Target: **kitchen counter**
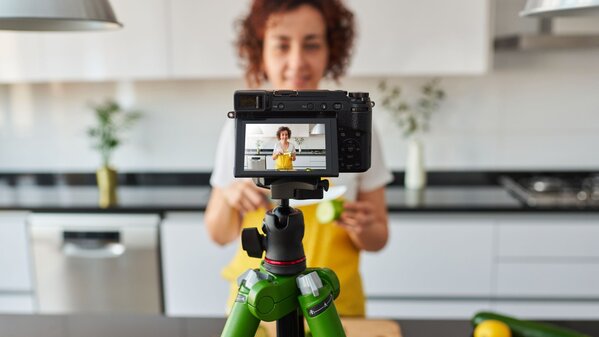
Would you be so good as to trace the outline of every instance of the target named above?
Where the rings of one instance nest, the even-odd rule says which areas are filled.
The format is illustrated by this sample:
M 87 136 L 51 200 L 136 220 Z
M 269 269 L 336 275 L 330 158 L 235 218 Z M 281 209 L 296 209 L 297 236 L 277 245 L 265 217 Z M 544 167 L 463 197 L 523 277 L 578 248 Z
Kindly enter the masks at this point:
M 189 211 L 200 211 L 205 209 L 210 193 L 210 188 L 198 186 L 186 187 L 176 186 L 172 187 L 162 186 L 119 186 L 118 191 L 118 206 L 105 209 L 98 207 L 98 188 L 90 186 L 28 186 L 26 187 L 8 187 L 0 188 L 0 210 L 29 210 L 43 212 L 65 211 L 70 212 L 127 212 L 131 213 L 144 212 Z
M 170 336 L 175 337 L 210 337 L 219 336 L 225 323 L 225 318 L 188 318 L 136 315 L 85 315 L 0 315 L 0 336 L 31 337 L 37 336 L 52 337 L 72 336 L 85 337 L 101 336 L 106 337 L 133 337 L 137 336 L 152 337 Z M 471 336 L 472 328 L 469 321 L 463 320 L 398 320 L 403 337 L 428 337 L 433 336 L 456 337 L 464 337 Z M 577 330 L 592 336 L 599 336 L 599 321 L 557 321 L 551 323 Z
M 58 187 L 36 186 L 0 188 L 0 210 L 29 210 L 43 212 L 65 211 L 70 212 L 130 212 L 203 211 L 206 207 L 210 192 L 210 187 L 166 187 L 162 186 L 146 187 L 120 186 L 118 190 L 119 205 L 104 210 L 98 206 L 98 191 L 96 187 L 86 186 L 66 186 Z M 385 190 L 389 212 L 599 212 L 599 208 L 553 207 L 533 207 L 525 206 L 500 187 L 486 186 L 433 186 L 421 191 L 409 191 L 397 186 L 390 186 Z
M 301 156 L 323 156 L 325 155 L 324 150 L 319 150 L 305 149 L 301 151 L 302 152 L 296 150 L 296 155 Z M 271 156 L 273 152 L 273 150 L 261 150 L 259 154 L 255 151 L 245 151 L 245 155 L 264 155 Z
M 204 211 L 211 191 L 207 180 L 208 174 L 203 174 L 202 179 L 195 179 L 182 175 L 183 178 L 165 174 L 158 174 L 159 180 L 168 177 L 166 181 L 159 182 L 154 178 L 143 176 L 125 177 L 118 190 L 119 204 L 114 208 L 103 209 L 98 206 L 98 193 L 93 177 L 80 178 L 60 182 L 39 180 L 44 183 L 32 182 L 30 178 L 26 184 L 18 183 L 18 178 L 10 183 L 0 184 L 0 210 L 29 210 L 43 212 L 130 212 Z M 393 184 L 387 187 L 386 195 L 389 212 L 574 212 L 599 212 L 599 207 L 530 207 L 515 198 L 494 181 L 496 175 L 477 173 L 457 174 L 447 173 L 442 176 L 432 174 L 429 178 L 429 186 L 421 191 L 408 191 L 400 185 Z

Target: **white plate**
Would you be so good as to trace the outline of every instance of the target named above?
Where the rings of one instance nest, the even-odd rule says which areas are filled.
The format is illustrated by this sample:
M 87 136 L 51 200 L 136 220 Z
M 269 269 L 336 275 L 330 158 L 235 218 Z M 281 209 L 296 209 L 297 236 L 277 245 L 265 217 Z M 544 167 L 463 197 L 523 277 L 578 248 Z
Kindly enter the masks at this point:
M 290 200 L 290 206 L 293 207 L 304 206 L 318 203 L 322 201 L 335 199 L 343 195 L 347 190 L 347 186 L 334 186 L 330 187 L 328 191 L 324 191 L 323 195 L 323 199 L 315 199 L 297 200 L 293 200 L 295 199 Z

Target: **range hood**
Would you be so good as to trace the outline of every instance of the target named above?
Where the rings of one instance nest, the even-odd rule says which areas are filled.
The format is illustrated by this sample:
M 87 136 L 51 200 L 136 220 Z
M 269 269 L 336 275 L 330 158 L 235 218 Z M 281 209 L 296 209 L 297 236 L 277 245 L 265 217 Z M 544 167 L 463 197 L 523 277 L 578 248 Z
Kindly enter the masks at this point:
M 540 16 L 545 17 L 568 16 L 576 16 L 580 15 L 584 16 L 593 15 L 599 15 L 599 0 L 528 0 L 524 10 L 519 14 L 522 16 Z
M 591 48 L 599 48 L 599 15 L 591 16 L 599 13 L 599 0 L 528 0 L 524 6 L 524 0 L 512 0 L 509 7 L 503 7 L 501 22 L 508 22 L 512 26 L 520 26 L 520 22 L 528 27 L 527 33 L 521 33 L 519 28 L 515 30 L 519 33 L 511 31 L 506 32 L 504 28 L 503 35 L 496 37 L 494 41 L 495 50 L 522 51 L 533 50 L 568 49 Z M 499 3 L 505 6 L 509 2 Z
M 543 17 L 539 19 L 539 27 L 537 33 L 521 34 L 517 34 L 513 35 L 496 37 L 494 40 L 494 46 L 496 50 L 518 51 L 535 50 L 564 49 L 591 48 L 599 48 L 599 33 L 584 33 L 556 34 L 553 29 L 553 18 Z

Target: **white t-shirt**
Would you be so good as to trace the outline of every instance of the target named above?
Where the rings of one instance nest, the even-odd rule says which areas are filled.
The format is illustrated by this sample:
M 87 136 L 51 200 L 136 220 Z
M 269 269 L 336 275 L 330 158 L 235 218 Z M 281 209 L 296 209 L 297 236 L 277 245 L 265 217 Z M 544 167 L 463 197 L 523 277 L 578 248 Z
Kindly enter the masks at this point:
M 274 146 L 274 148 L 273 153 L 278 151 L 281 153 L 289 152 L 290 153 L 295 154 L 295 146 L 290 141 L 288 144 L 287 151 L 284 150 L 280 141 L 277 141 Z
M 358 191 L 368 192 L 384 186 L 392 181 L 393 177 L 390 171 L 385 164 L 378 136 L 377 130 L 373 128 L 371 148 L 371 167 L 368 171 L 359 173 L 340 173 L 339 177 L 331 178 L 331 186 L 346 186 L 347 190 L 343 197 L 347 200 L 356 201 Z M 226 188 L 236 179 L 242 179 L 234 177 L 235 135 L 235 121 L 228 118 L 221 132 L 216 151 L 215 165 L 210 179 L 210 183 L 212 187 Z

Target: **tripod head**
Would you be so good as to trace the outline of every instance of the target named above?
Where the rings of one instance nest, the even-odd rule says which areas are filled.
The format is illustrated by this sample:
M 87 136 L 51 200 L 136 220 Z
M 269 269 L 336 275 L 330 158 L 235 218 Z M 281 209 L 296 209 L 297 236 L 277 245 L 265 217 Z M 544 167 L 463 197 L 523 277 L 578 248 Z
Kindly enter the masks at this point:
M 304 220 L 302 212 L 289 206 L 289 199 L 322 199 L 324 191 L 328 190 L 329 182 L 316 177 L 294 178 L 261 178 L 255 179 L 256 185 L 271 189 L 272 199 L 281 199 L 281 204 L 273 209 L 268 211 L 264 217 L 262 230 L 266 235 L 261 235 L 257 228 L 247 228 L 242 231 L 242 247 L 250 257 L 261 258 L 265 251 L 264 266 L 267 271 L 279 275 L 294 275 L 300 273 L 306 269 L 306 259 L 303 248 L 302 241 L 304 234 Z

